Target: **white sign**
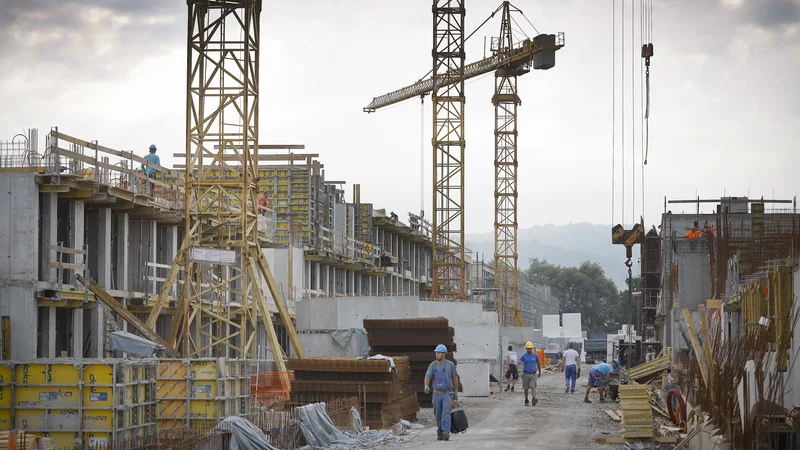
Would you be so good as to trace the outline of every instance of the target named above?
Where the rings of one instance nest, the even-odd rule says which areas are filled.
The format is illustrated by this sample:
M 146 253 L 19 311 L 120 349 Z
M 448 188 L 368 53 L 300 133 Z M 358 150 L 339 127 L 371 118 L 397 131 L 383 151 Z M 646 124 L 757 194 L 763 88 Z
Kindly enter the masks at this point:
M 232 250 L 228 250 L 212 248 L 198 247 L 192 247 L 190 250 L 190 259 L 194 262 L 225 265 L 231 265 L 235 263 L 236 259 L 236 252 Z

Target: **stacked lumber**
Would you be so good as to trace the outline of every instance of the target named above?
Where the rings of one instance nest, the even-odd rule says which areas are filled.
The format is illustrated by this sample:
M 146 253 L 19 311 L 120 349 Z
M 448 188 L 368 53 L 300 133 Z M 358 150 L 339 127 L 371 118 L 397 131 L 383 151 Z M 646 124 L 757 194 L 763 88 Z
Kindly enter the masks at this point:
M 44 442 L 44 448 L 48 450 L 54 450 L 56 447 L 55 443 L 53 439 L 34 434 L 23 432 L 25 431 L 16 431 L 15 434 L 16 445 L 15 447 L 20 450 L 26 450 L 32 448 L 39 449 L 38 442 Z M 0 431 L 0 450 L 9 450 L 12 439 L 11 431 Z
M 362 419 L 363 423 L 373 429 L 389 428 L 403 419 L 411 421 L 416 420 L 416 414 L 419 410 L 415 393 L 409 384 L 411 373 L 409 359 L 405 357 L 392 358 L 396 369 L 391 372 L 389 360 L 359 360 L 352 358 L 336 358 L 320 357 L 303 359 L 293 358 L 287 360 L 287 369 L 294 371 L 294 380 L 291 385 L 290 402 L 297 404 L 305 404 L 317 402 L 326 402 L 345 397 L 357 397 L 366 403 L 366 410 Z
M 368 336 L 368 340 L 371 350 L 370 355 L 399 356 L 405 356 L 410 360 L 411 374 L 411 385 L 416 392 L 420 406 L 427 407 L 432 407 L 432 394 L 424 394 L 424 377 L 429 366 L 435 358 L 434 348 L 441 343 L 447 347 L 446 359 L 458 364 L 453 356 L 457 348 L 454 340 L 455 332 L 454 328 L 449 326 L 448 319 L 443 317 L 434 318 L 398 319 L 364 319 L 363 324 Z M 463 387 L 459 385 L 459 392 L 463 392 Z
M 672 356 L 669 352 L 663 356 L 657 358 L 645 363 L 639 365 L 625 371 L 625 375 L 630 379 L 634 380 L 641 383 L 645 383 L 650 380 L 658 377 L 665 371 L 670 368 Z
M 622 413 L 622 422 L 620 432 L 624 438 L 650 438 L 654 436 L 653 421 L 653 415 L 649 400 L 649 391 L 647 385 L 635 384 L 620 385 L 619 393 L 620 399 L 620 406 Z

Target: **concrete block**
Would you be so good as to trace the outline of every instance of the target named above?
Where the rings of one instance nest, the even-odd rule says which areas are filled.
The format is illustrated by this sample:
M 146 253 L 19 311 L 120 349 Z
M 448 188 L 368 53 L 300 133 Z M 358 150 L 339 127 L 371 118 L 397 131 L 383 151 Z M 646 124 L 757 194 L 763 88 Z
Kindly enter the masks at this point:
M 487 397 L 489 394 L 489 362 L 465 362 L 458 364 L 457 369 L 458 373 L 461 378 L 461 382 L 463 385 L 463 391 L 462 395 L 466 397 Z
M 582 327 L 581 322 L 582 318 L 580 313 L 565 313 L 561 315 L 564 330 L 563 333 L 564 337 L 569 338 L 580 338 L 582 335 Z

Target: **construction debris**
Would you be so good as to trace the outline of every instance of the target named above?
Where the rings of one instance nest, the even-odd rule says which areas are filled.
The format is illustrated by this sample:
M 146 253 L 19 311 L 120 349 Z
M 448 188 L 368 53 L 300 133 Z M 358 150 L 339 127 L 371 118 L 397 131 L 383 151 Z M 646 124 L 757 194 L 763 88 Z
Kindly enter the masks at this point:
M 432 406 L 432 394 L 424 394 L 424 379 L 427 369 L 434 358 L 434 348 L 439 344 L 446 345 L 448 352 L 445 358 L 457 364 L 453 354 L 456 350 L 456 345 L 454 341 L 455 331 L 453 327 L 449 327 L 448 319 L 443 317 L 435 318 L 401 319 L 364 319 L 363 323 L 368 335 L 368 341 L 371 348 L 370 355 L 403 356 L 407 357 L 410 362 L 411 374 L 410 378 L 412 387 L 417 394 L 417 398 L 420 406 L 428 407 Z M 459 392 L 463 392 L 463 386 L 459 386 Z
M 294 380 L 291 388 L 290 401 L 297 403 L 309 403 L 356 395 L 365 398 L 366 408 L 364 420 L 365 425 L 373 429 L 388 428 L 402 419 L 414 421 L 419 410 L 415 392 L 408 383 L 411 372 L 408 357 L 393 357 L 395 371 L 391 371 L 391 360 L 363 360 L 351 358 L 326 358 L 322 357 L 304 359 L 292 358 L 287 361 L 287 367 L 294 372 Z

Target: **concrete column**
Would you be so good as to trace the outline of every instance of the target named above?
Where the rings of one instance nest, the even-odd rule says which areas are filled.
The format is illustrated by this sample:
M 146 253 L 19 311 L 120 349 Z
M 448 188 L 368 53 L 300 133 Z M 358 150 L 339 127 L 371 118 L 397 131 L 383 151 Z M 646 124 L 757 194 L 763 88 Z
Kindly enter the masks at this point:
M 320 263 L 316 262 L 318 263 L 314 263 L 315 277 L 315 282 L 313 288 L 314 290 L 318 291 L 320 288 L 320 278 L 321 276 Z M 314 295 L 319 296 L 319 293 Z
M 158 244 L 159 240 L 157 238 L 158 234 L 157 223 L 155 220 L 150 220 L 146 222 L 149 231 L 150 241 L 149 253 L 147 256 L 145 263 L 150 262 L 154 263 L 158 261 L 157 256 Z M 158 294 L 157 286 L 157 282 L 154 280 L 148 283 L 150 294 Z M 146 270 L 147 276 L 155 277 L 157 272 L 155 267 L 146 266 Z
M 349 294 L 350 296 L 354 296 L 356 291 L 355 288 L 355 273 L 353 270 L 349 270 L 349 281 L 350 279 L 349 286 L 350 287 Z
M 54 358 L 60 356 L 56 354 L 56 307 L 48 307 L 48 345 L 47 352 L 45 356 L 50 358 Z
M 118 213 L 117 217 L 115 255 L 116 261 L 115 288 L 122 291 L 130 291 L 129 274 L 129 254 L 130 240 L 129 229 L 130 225 L 129 214 L 125 213 Z M 127 332 L 127 321 L 121 320 L 117 322 L 123 330 Z M 120 299 L 123 306 L 127 307 L 127 298 Z
M 48 282 L 56 282 L 56 269 L 48 269 L 48 263 L 52 261 L 57 261 L 57 253 L 49 248 L 52 245 L 57 245 L 58 213 L 58 193 L 41 193 L 42 204 L 41 233 L 40 256 L 40 280 Z
M 167 225 L 165 231 L 166 234 L 164 242 L 165 243 L 163 264 L 172 265 L 174 262 L 177 256 L 178 249 L 180 245 L 178 241 L 178 225 Z M 177 293 L 173 286 L 172 293 L 173 298 L 177 298 Z M 169 269 L 164 269 L 159 272 L 162 272 L 166 278 Z
M 97 220 L 98 219 L 97 227 L 98 233 L 96 240 L 98 247 L 93 253 L 97 255 L 97 278 L 98 284 L 107 290 L 111 289 L 113 284 L 111 276 L 112 272 L 112 258 L 111 253 L 112 241 L 112 212 L 110 208 L 102 208 L 98 210 Z M 92 319 L 91 322 L 94 328 L 92 335 L 92 342 L 90 348 L 90 355 L 99 358 L 104 358 L 106 355 L 106 321 L 104 308 L 98 306 L 91 310 Z
M 77 249 L 82 249 L 84 245 L 85 215 L 85 206 L 83 201 L 70 201 L 69 210 L 70 229 L 69 238 L 69 247 Z M 83 357 L 84 327 L 84 310 L 80 308 L 73 309 L 73 326 L 72 335 L 73 339 L 72 354 L 73 357 Z M 74 255 L 74 263 L 85 263 L 83 255 Z

